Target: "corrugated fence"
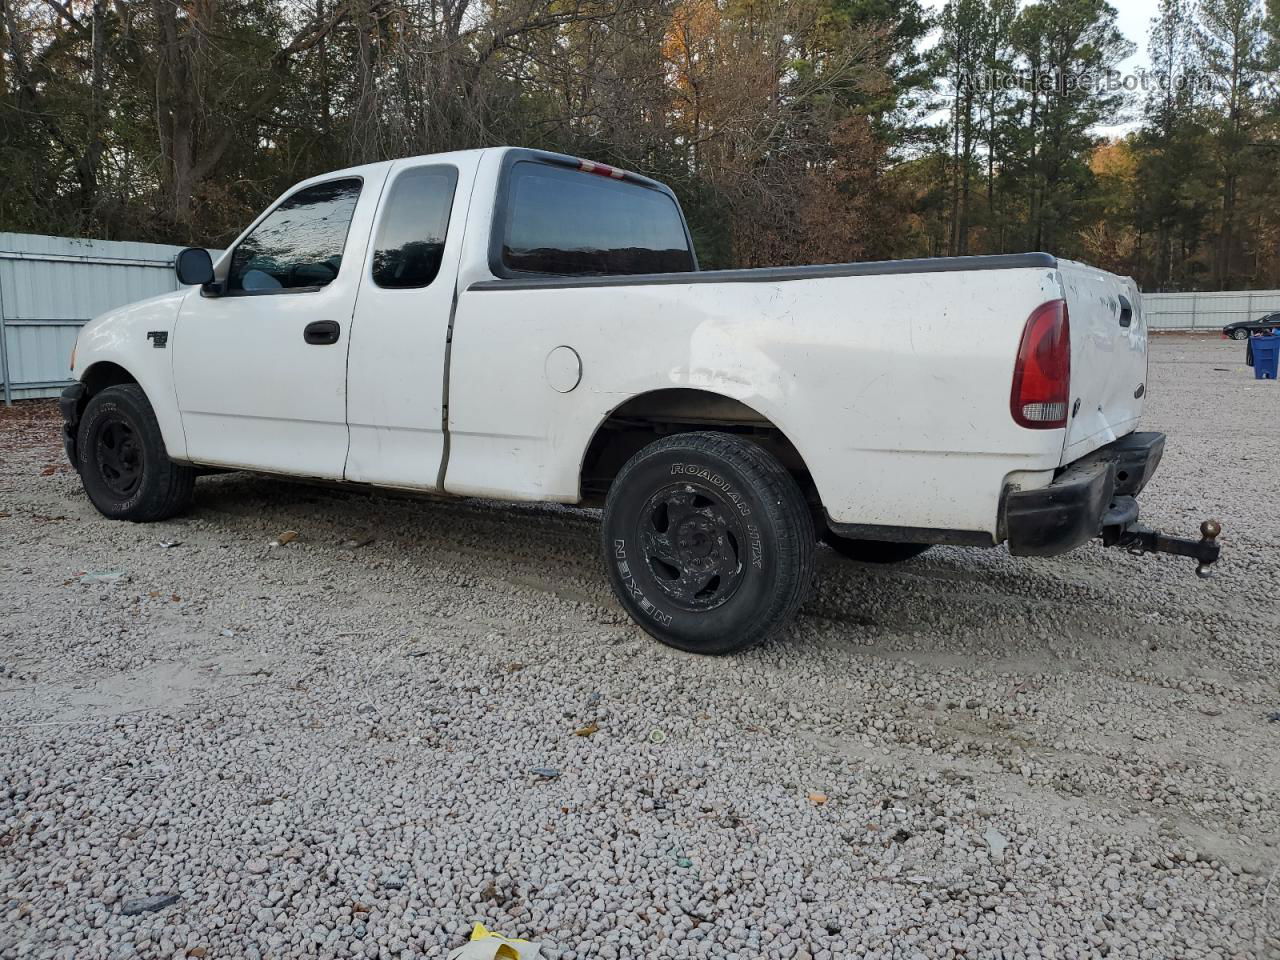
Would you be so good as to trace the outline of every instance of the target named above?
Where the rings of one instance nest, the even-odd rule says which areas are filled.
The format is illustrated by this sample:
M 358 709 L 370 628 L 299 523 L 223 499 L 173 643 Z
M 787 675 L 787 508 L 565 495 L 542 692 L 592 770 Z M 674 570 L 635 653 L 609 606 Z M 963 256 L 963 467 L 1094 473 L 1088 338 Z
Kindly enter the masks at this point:
M 0 372 L 5 400 L 57 395 L 69 379 L 69 358 L 79 327 L 99 313 L 127 303 L 178 288 L 173 262 L 180 247 L 160 244 L 87 240 L 0 232 Z
M 1143 294 L 1143 308 L 1150 330 L 1218 330 L 1233 322 L 1257 319 L 1267 314 L 1280 312 L 1280 290 L 1195 293 L 1157 293 Z
M 172 264 L 180 247 L 160 244 L 87 240 L 0 232 L 0 374 L 5 402 L 22 398 L 56 396 L 68 381 L 68 360 L 79 328 L 91 318 L 108 309 L 178 288 Z M 1156 293 L 1143 295 L 1144 311 L 1151 330 L 1218 330 L 1226 324 L 1280 311 L 1280 290 L 1218 293 Z

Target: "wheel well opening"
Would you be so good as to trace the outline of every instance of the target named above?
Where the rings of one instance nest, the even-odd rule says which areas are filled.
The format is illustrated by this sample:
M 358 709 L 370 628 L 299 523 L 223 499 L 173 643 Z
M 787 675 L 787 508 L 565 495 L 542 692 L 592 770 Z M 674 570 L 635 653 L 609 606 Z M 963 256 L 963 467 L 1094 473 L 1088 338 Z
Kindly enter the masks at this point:
M 628 460 L 651 442 L 673 434 L 702 431 L 731 433 L 751 440 L 770 452 L 795 478 L 810 504 L 820 512 L 821 504 L 809 470 L 796 447 L 778 427 L 757 411 L 738 400 L 701 390 L 686 388 L 670 388 L 651 392 L 635 397 L 618 407 L 596 431 L 583 458 L 580 479 L 580 491 L 584 505 L 602 505 L 614 479 Z
M 92 395 L 107 387 L 138 382 L 125 368 L 109 361 L 101 361 L 89 367 L 81 378 L 81 382 L 85 384 L 87 393 Z
M 81 377 L 81 382 L 86 388 L 77 406 L 77 415 L 82 414 L 91 397 L 107 387 L 124 384 L 137 383 L 136 379 L 124 368 L 110 361 L 100 361 L 91 365 Z

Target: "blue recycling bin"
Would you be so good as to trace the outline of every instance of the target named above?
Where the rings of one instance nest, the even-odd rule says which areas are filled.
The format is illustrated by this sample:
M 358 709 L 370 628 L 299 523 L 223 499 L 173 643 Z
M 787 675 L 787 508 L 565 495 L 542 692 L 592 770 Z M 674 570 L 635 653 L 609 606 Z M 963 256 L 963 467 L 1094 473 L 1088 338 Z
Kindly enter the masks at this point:
M 1251 337 L 1250 344 L 1252 352 L 1255 379 L 1277 379 L 1278 360 L 1280 362 L 1280 334 L 1260 337 Z

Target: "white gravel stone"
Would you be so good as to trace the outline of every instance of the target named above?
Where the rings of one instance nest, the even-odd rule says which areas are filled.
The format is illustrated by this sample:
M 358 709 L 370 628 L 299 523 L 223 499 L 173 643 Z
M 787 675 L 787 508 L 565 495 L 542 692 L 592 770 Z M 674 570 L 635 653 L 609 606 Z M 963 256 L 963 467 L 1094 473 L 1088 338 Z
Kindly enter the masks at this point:
M 1163 466 L 1141 500 L 1146 521 L 1187 534 L 1208 514 L 1223 520 L 1226 556 L 1217 580 L 1197 581 L 1188 562 L 1085 548 L 1063 559 L 1013 559 L 1005 552 L 938 548 L 898 568 L 858 567 L 822 550 L 820 587 L 788 637 L 739 657 L 701 660 L 648 640 L 614 604 L 599 565 L 598 520 L 588 511 L 349 494 L 230 473 L 202 478 L 189 516 L 145 527 L 100 519 L 61 462 L 56 422 L 0 410 L 0 585 L 0 957 L 443 957 L 479 921 L 505 934 L 543 940 L 545 958 L 853 958 L 1245 958 L 1280 951 L 1280 882 L 1262 905 L 1280 839 L 1278 651 L 1276 465 L 1280 450 L 1276 387 L 1249 380 L 1238 345 L 1205 338 L 1166 338 L 1153 343 L 1148 426 L 1171 434 Z M 126 903 L 175 895 L 173 904 L 126 916 Z M 284 529 L 300 533 L 285 549 L 265 546 Z

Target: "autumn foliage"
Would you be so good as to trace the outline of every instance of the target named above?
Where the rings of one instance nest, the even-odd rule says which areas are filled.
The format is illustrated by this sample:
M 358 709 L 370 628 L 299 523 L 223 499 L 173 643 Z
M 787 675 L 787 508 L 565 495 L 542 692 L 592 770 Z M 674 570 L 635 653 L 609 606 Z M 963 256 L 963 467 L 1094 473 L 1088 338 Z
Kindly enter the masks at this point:
M 1106 0 L 952 0 L 936 13 L 919 0 L 173 0 L 0 0 L 0 230 L 223 245 L 289 184 L 326 170 L 386 158 L 498 144 L 545 147 L 645 172 L 671 183 L 683 201 L 704 266 L 762 265 L 1046 249 L 1136 276 L 1148 288 L 1280 287 L 1280 109 L 1277 20 L 1251 0 L 1164 0 L 1147 44 L 1153 68 L 1202 80 L 1187 91 L 982 88 L 972 78 L 1031 74 L 1052 78 L 1113 69 L 1132 50 Z

